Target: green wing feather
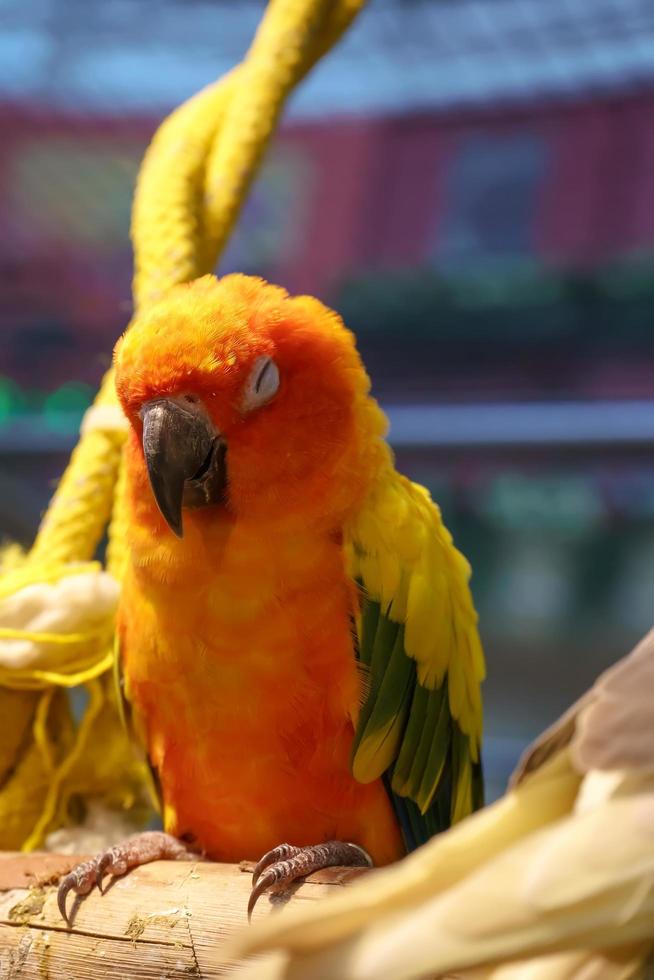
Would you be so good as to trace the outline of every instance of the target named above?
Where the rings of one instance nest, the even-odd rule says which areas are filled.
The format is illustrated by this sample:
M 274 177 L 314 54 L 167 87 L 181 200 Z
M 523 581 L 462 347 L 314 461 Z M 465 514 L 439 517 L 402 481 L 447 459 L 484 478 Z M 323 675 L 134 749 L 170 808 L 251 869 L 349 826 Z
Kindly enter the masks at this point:
M 361 610 L 357 618 L 358 656 L 366 676 L 366 694 L 357 721 L 352 753 L 352 772 L 361 783 L 383 777 L 395 806 L 409 849 L 481 806 L 483 797 L 480 757 L 482 714 L 480 687 L 485 671 L 474 606 L 468 584 L 470 569 L 462 555 L 457 551 L 428 492 L 390 470 L 347 530 L 345 544 L 350 574 L 361 586 Z

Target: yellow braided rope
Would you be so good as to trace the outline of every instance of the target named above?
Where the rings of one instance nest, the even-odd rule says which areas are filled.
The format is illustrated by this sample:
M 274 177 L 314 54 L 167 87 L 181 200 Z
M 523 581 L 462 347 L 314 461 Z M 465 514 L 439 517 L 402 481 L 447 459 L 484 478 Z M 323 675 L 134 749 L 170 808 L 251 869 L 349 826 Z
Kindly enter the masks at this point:
M 272 0 L 240 72 L 239 81 L 225 111 L 219 139 L 214 140 L 207 162 L 204 196 L 204 239 L 205 253 L 203 271 L 211 271 L 226 243 L 290 91 L 330 47 L 335 43 L 363 6 L 362 0 Z
M 204 196 L 206 267 L 212 267 L 231 230 L 239 209 L 279 117 L 284 101 L 300 74 L 331 5 L 330 0 L 273 0 L 258 30 L 241 71 L 239 82 L 225 110 L 220 136 L 214 143 L 209 157 Z
M 154 300 L 173 285 L 210 271 L 227 239 L 290 90 L 342 34 L 365 0 L 271 0 L 247 58 L 238 68 L 182 105 L 159 128 L 144 158 L 137 183 L 132 222 L 135 268 L 133 291 L 136 310 Z M 39 561 L 46 556 L 62 561 L 83 560 L 93 555 L 110 515 L 123 438 L 123 429 L 94 429 L 82 436 L 42 522 L 29 559 Z M 104 380 L 94 405 L 117 405 L 111 371 Z
M 156 300 L 171 286 L 211 271 L 227 240 L 291 89 L 338 39 L 363 5 L 364 0 L 271 0 L 244 63 L 182 105 L 165 120 L 151 142 L 140 169 L 132 215 L 132 237 L 135 260 L 133 291 L 135 311 Z M 38 846 L 49 829 L 64 817 L 68 798 L 76 790 L 101 791 L 123 806 L 133 805 L 137 768 L 116 734 L 116 707 L 108 689 L 113 625 L 110 613 L 100 622 L 61 632 L 0 627 L 0 640 L 34 642 L 40 651 L 38 664 L 21 668 L 0 665 L 0 712 L 16 734 L 14 741 L 0 738 L 0 846 L 15 846 L 22 836 L 24 848 Z M 109 371 L 82 428 L 81 437 L 43 519 L 29 556 L 15 564 L 13 554 L 4 554 L 5 575 L 0 584 L 0 603 L 33 584 L 54 586 L 69 574 L 100 573 L 98 564 L 89 564 L 109 523 L 106 565 L 119 582 L 124 568 L 126 531 L 121 454 L 126 431 Z M 91 700 L 77 731 L 72 727 L 62 688 L 85 685 Z M 112 744 L 107 759 L 91 758 L 95 729 Z M 32 725 L 32 740 L 18 737 Z M 5 772 L 13 774 L 8 783 L 1 782 Z M 71 650 L 63 662 L 60 651 Z
M 95 721 L 101 712 L 104 702 L 102 687 L 99 681 L 95 680 L 88 684 L 89 705 L 79 726 L 71 750 L 60 765 L 54 766 L 50 751 L 50 747 L 47 730 L 47 711 L 37 710 L 34 727 L 35 744 L 39 747 L 44 766 L 49 776 L 48 789 L 38 821 L 23 844 L 22 849 L 28 851 L 38 847 L 46 833 L 53 823 L 53 819 L 59 807 L 62 785 L 66 777 L 81 758 L 86 747 Z M 46 699 L 47 694 L 41 697 Z
M 202 262 L 204 234 L 204 216 L 202 210 L 202 190 L 207 158 L 212 144 L 219 135 L 225 111 L 236 89 L 242 69 L 240 66 L 218 82 L 204 89 L 173 112 L 158 129 L 146 153 L 139 173 L 132 215 L 132 236 L 135 260 L 133 288 L 134 303 L 137 309 L 157 299 L 172 285 L 193 279 L 207 271 Z
M 71 688 L 83 685 L 107 672 L 111 668 L 113 661 L 113 651 L 105 647 L 105 651 L 99 660 L 97 655 L 90 655 L 86 664 L 85 660 L 75 661 L 75 670 L 66 671 L 44 670 L 36 668 L 16 669 L 0 669 L 0 686 L 13 690 L 28 691 L 41 690 L 53 685 L 58 687 Z
M 83 561 L 93 557 L 111 512 L 112 497 L 124 439 L 123 430 L 95 429 L 82 435 L 43 519 L 29 558 L 31 563 Z M 112 405 L 118 408 L 111 371 L 104 378 L 94 406 Z
M 122 582 L 127 555 L 127 522 L 125 502 L 125 467 L 121 465 L 117 475 L 111 520 L 108 530 L 108 540 L 106 554 L 106 569 L 118 582 Z

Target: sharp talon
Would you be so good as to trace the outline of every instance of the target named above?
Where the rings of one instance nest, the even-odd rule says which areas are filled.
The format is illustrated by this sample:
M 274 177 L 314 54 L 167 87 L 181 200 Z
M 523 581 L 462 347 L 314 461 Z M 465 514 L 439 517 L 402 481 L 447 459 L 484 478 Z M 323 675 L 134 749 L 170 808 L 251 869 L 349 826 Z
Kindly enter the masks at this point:
M 61 915 L 69 928 L 71 924 L 66 907 L 67 895 L 73 886 L 73 882 L 70 875 L 67 875 L 59 884 L 57 895 L 57 904 Z
M 98 859 L 96 868 L 95 881 L 100 893 L 103 894 L 103 879 L 105 871 L 111 862 L 111 858 L 109 854 L 105 853 Z
M 357 860 L 356 856 L 353 856 L 353 867 L 357 866 L 373 868 L 374 867 L 374 863 L 369 853 L 359 845 L 351 843 L 348 843 L 347 847 L 351 848 L 360 855 L 360 861 Z
M 283 889 L 318 870 L 333 866 L 370 867 L 374 864 L 369 854 L 357 844 L 331 840 L 318 845 L 306 847 L 300 847 L 288 844 L 282 844 L 268 852 L 263 856 L 254 869 L 252 885 L 247 911 L 249 922 L 258 899 L 265 891 L 274 886 L 276 891 Z
M 270 866 L 280 861 L 294 856 L 299 853 L 300 848 L 289 844 L 281 844 L 264 854 L 254 868 L 252 878 L 252 887 L 255 887 L 263 871 Z
M 256 886 L 261 874 L 268 865 L 264 862 L 267 855 L 265 855 L 257 864 L 253 870 L 252 877 L 252 889 Z
M 86 896 L 96 884 L 102 894 L 105 875 L 118 876 L 145 863 L 167 857 L 175 860 L 190 859 L 191 853 L 184 844 L 167 834 L 157 831 L 152 831 L 137 835 L 76 866 L 60 882 L 57 897 L 58 907 L 64 921 L 70 926 L 70 920 L 66 908 L 67 893 L 72 889 L 79 896 Z
M 275 881 L 275 876 L 269 873 L 267 873 L 262 876 L 254 888 L 252 888 L 249 899 L 247 908 L 248 922 L 251 922 L 252 913 L 258 900 L 261 896 Z

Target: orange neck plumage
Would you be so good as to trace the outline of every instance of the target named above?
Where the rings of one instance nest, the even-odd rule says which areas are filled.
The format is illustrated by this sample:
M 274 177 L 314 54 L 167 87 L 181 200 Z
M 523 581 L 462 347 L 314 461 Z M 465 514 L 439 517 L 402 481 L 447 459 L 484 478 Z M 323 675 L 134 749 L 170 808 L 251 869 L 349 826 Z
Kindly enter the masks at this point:
M 337 534 L 301 525 L 295 517 L 281 515 L 275 523 L 242 522 L 217 509 L 185 513 L 185 539 L 177 540 L 162 521 L 143 482 L 137 442 L 128 448 L 130 559 L 120 612 L 119 625 L 127 692 L 162 785 L 166 827 L 175 834 L 193 837 L 211 856 L 225 860 L 254 858 L 286 838 L 301 845 L 331 838 L 357 840 L 380 864 L 397 858 L 403 848 L 382 783 L 360 786 L 350 774 L 349 755 L 362 687 L 352 646 L 351 619 L 357 598 L 345 572 L 342 548 Z

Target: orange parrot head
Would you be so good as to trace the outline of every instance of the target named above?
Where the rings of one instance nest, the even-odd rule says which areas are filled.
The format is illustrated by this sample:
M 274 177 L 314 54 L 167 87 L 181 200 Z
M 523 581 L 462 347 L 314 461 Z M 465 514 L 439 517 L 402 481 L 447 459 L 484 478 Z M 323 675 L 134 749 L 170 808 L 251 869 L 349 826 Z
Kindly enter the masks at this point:
M 172 530 L 181 538 L 185 511 L 213 505 L 239 516 L 266 520 L 291 509 L 307 520 L 341 520 L 366 488 L 386 421 L 369 395 L 369 381 L 350 333 L 336 314 L 311 297 L 291 297 L 282 289 L 253 277 L 232 274 L 219 280 L 210 275 L 171 290 L 166 297 L 140 316 L 115 348 L 116 389 L 132 430 L 129 451 L 130 468 L 148 480 L 159 510 Z

